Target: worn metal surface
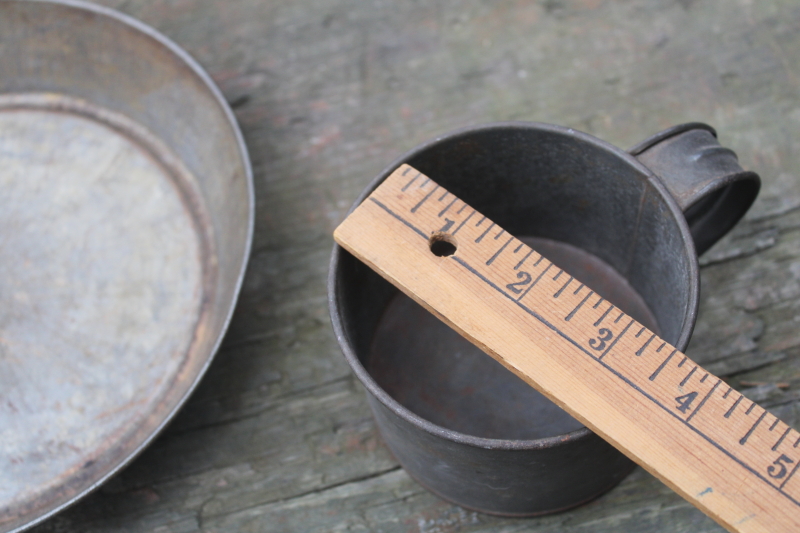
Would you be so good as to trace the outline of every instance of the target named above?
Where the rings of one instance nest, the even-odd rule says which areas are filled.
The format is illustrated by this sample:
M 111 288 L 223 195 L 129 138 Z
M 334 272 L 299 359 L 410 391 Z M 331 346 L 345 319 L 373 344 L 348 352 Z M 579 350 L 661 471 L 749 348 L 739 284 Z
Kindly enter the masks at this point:
M 558 243 L 559 266 L 576 277 L 600 263 L 601 287 L 614 287 L 614 291 L 599 293 L 625 312 L 648 316 L 669 343 L 684 351 L 695 325 L 699 280 L 693 238 L 708 246 L 722 236 L 731 225 L 697 225 L 693 234 L 670 190 L 681 191 L 685 206 L 695 211 L 695 221 L 708 216 L 737 221 L 756 198 L 759 176 L 742 171 L 733 152 L 720 146 L 707 126 L 697 124 L 668 129 L 669 135 L 656 135 L 642 152 L 658 164 L 659 178 L 627 153 L 573 129 L 537 123 L 511 122 L 466 128 L 422 144 L 392 163 L 361 193 L 358 204 L 402 163 L 408 163 L 513 235 L 532 235 Z M 629 461 L 581 426 L 559 433 L 541 434 L 552 416 L 538 417 L 540 407 L 548 404 L 529 394 L 526 408 L 517 407 L 513 386 L 520 382 L 510 371 L 499 368 L 493 381 L 486 380 L 491 366 L 474 353 L 472 358 L 460 357 L 462 344 L 432 326 L 431 322 L 408 308 L 409 317 L 396 316 L 401 309 L 388 300 L 393 292 L 386 281 L 336 245 L 331 258 L 329 300 L 334 331 L 350 366 L 368 391 L 379 428 L 393 454 L 415 479 L 444 497 L 467 508 L 511 516 L 531 516 L 563 510 L 585 502 L 608 490 L 632 469 Z
M 600 499 L 566 513 L 533 519 L 503 519 L 463 510 L 431 494 L 408 477 L 382 444 L 361 389 L 340 353 L 328 321 L 325 286 L 332 231 L 368 181 L 397 156 L 421 142 L 461 126 L 500 120 L 533 120 L 568 125 L 624 147 L 673 124 L 698 120 L 715 126 L 724 145 L 735 149 L 743 166 L 757 171 L 765 179 L 758 201 L 732 233 L 701 258 L 700 313 L 688 354 L 797 428 L 800 421 L 800 336 L 795 319 L 800 313 L 800 138 L 800 8 L 794 0 L 587 0 L 482 2 L 478 0 L 366 2 L 359 0 L 103 0 L 158 28 L 189 51 L 212 75 L 233 105 L 253 158 L 258 207 L 253 257 L 226 341 L 197 390 L 167 430 L 130 466 L 75 506 L 34 529 L 38 532 L 138 532 L 307 531 L 612 533 L 722 533 L 722 529 L 640 468 Z
M 13 530 L 35 522 L 87 492 L 130 460 L 170 418 L 206 368 L 231 312 L 249 244 L 250 206 L 247 157 L 225 110 L 198 71 L 146 29 L 105 12 L 70 4 L 0 1 L 0 243 L 0 531 Z M 182 116 L 182 110 L 149 89 L 146 72 L 118 72 L 136 61 L 149 63 L 164 76 L 154 82 L 159 90 L 183 83 L 215 108 L 196 115 L 215 115 L 214 119 L 193 124 Z M 184 130 L 180 138 L 160 138 L 143 117 L 156 111 L 163 114 L 156 119 Z M 204 180 L 193 169 L 197 153 L 222 145 L 215 168 L 203 168 Z M 191 137 L 192 127 L 200 138 L 206 129 L 225 128 L 201 143 Z M 224 199 L 214 198 L 216 188 L 227 188 Z

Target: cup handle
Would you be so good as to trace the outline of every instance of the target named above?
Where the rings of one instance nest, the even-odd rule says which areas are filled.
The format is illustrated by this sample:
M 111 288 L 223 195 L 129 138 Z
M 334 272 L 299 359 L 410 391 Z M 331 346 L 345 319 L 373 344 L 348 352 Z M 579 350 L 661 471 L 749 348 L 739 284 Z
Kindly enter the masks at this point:
M 717 140 L 716 131 L 710 126 L 700 123 L 688 123 L 669 128 L 641 142 L 628 151 L 660 178 L 682 210 L 689 226 L 698 256 L 702 254 L 730 230 L 752 205 L 760 188 L 760 178 L 756 173 L 742 170 L 735 152 L 720 145 Z

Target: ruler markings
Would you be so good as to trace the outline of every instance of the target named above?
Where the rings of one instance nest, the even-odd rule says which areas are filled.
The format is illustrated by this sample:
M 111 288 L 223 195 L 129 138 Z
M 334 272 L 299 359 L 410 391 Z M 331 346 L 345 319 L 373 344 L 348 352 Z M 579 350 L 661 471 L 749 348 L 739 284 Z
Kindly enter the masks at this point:
M 458 199 L 459 198 L 455 197 L 454 198 L 443 210 L 439 212 L 438 217 L 442 217 L 455 203 Z
M 514 237 L 510 237 L 508 241 L 505 242 L 501 247 L 486 263 L 487 266 L 490 266 L 494 261 L 502 252 L 514 239 Z
M 411 213 L 415 213 L 430 197 L 439 187 L 437 184 L 429 193 L 414 206 L 411 209 Z
M 557 281 L 560 276 L 564 273 L 563 269 L 559 269 L 559 271 L 552 279 L 555 281 Z
M 485 221 L 487 217 L 485 216 L 484 216 L 476 223 L 476 227 L 482 226 L 480 225 Z
M 455 236 L 458 231 L 466 224 L 466 222 L 472 218 L 476 212 L 474 209 L 459 225 L 453 232 L 452 235 Z M 465 206 L 466 208 L 466 203 Z
M 792 429 L 791 427 L 788 427 L 775 444 L 771 449 L 772 451 L 776 451 L 777 449 L 780 445 L 785 439 L 788 435 Z
M 701 409 L 707 401 L 716 390 L 722 381 L 720 378 L 711 390 L 710 390 L 697 407 L 689 416 L 686 420 L 687 425 L 691 420 Z
M 593 291 L 590 291 L 580 302 L 565 318 L 565 321 L 570 321 L 571 319 L 586 302 L 594 293 Z
M 425 187 L 431 181 L 430 178 L 426 178 L 424 182 L 420 184 L 419 188 L 421 189 Z
M 527 259 L 534 251 L 533 249 L 529 249 L 528 253 L 518 262 L 514 268 L 514 270 L 518 270 Z
M 491 287 L 528 314 L 566 340 L 583 354 L 588 355 L 590 359 L 596 361 L 613 375 L 631 388 L 639 393 L 673 418 L 680 421 L 686 427 L 722 454 L 741 466 L 746 471 L 777 491 L 796 506 L 800 506 L 800 502 L 794 495 L 799 484 L 794 483 L 788 492 L 784 489 L 792 478 L 800 465 L 800 461 L 783 455 L 770 464 L 767 457 L 751 456 L 752 452 L 748 452 L 740 457 L 740 452 L 727 448 L 724 444 L 726 440 L 718 441 L 712 435 L 719 434 L 721 438 L 727 439 L 729 434 L 728 430 L 719 430 L 709 425 L 708 433 L 700 427 L 696 427 L 695 422 L 699 420 L 701 426 L 709 420 L 709 416 L 714 416 L 719 409 L 719 400 L 712 400 L 723 381 L 718 378 L 712 388 L 705 393 L 697 406 L 687 417 L 679 415 L 676 410 L 681 408 L 663 403 L 666 397 L 661 400 L 635 383 L 631 378 L 605 361 L 603 359 L 619 342 L 636 322 L 632 319 L 626 324 L 624 328 L 610 343 L 606 350 L 598 357 L 584 347 L 585 340 L 581 342 L 576 340 L 566 331 L 552 323 L 544 316 L 529 308 L 523 299 L 538 282 L 541 286 L 540 281 L 553 264 L 549 262 L 547 266 L 537 276 L 533 282 L 529 273 L 525 273 L 528 277 L 528 283 L 524 283 L 519 286 L 529 285 L 520 296 L 516 297 L 517 292 L 512 289 L 511 283 L 505 289 L 467 263 L 463 258 L 457 254 L 450 257 L 457 263 L 476 276 L 484 283 Z M 759 430 L 768 413 L 765 409 L 738 442 L 744 450 L 751 440 L 754 446 L 760 446 L 768 431 L 772 433 L 781 421 L 776 418 L 769 428 L 765 425 Z M 572 294 L 569 298 L 575 297 L 577 303 L 566 317 L 560 319 L 566 323 L 574 323 L 569 321 L 580 316 L 585 316 L 578 311 L 598 309 L 604 301 L 598 294 L 598 301 L 591 307 L 585 305 L 594 293 L 591 291 L 581 298 L 578 294 L 584 285 L 581 284 Z M 418 235 L 427 241 L 430 234 L 422 230 L 412 223 L 396 213 L 385 204 L 374 200 L 373 203 Z M 503 262 L 497 261 L 503 252 L 514 241 L 514 237 L 510 237 L 492 256 L 485 264 L 494 268 L 501 268 L 508 262 L 507 258 Z M 631 346 L 631 339 L 618 346 L 623 346 L 621 354 L 627 357 L 631 354 L 641 355 L 652 342 L 656 335 L 651 333 L 650 338 L 634 353 L 635 346 Z M 650 375 L 649 380 L 653 381 L 668 367 L 668 363 L 673 359 L 675 354 L 684 355 L 674 349 L 661 363 L 657 369 Z M 777 441 L 770 441 L 766 448 L 776 452 L 792 431 L 792 427 L 787 427 L 781 434 Z M 744 397 L 741 393 L 732 406 L 728 409 L 722 418 L 729 419 Z M 679 386 L 683 388 L 699 367 L 694 366 L 690 372 L 684 377 Z M 767 471 L 769 477 L 751 463 L 753 458 L 759 463 L 770 467 Z M 561 295 L 574 279 L 572 277 L 551 297 L 556 298 Z M 615 307 L 611 305 L 594 325 L 597 328 Z M 416 204 L 418 210 L 422 209 L 425 204 L 425 200 L 434 192 L 430 190 L 425 197 Z M 534 250 L 528 250 L 523 260 L 518 263 L 514 270 L 518 270 Z M 659 397 L 669 393 L 669 387 L 665 388 L 663 384 L 658 391 Z M 464 227 L 466 221 L 472 217 L 476 211 L 473 211 L 467 218 L 461 222 L 456 231 Z M 754 409 L 756 405 L 754 401 L 743 415 L 748 416 Z M 512 252 L 516 254 L 523 249 L 524 243 L 520 243 Z M 731 393 L 733 389 L 729 386 L 727 390 L 721 398 L 726 399 Z M 626 314 L 621 311 L 614 323 L 619 322 Z M 688 358 L 684 357 L 676 367 L 681 367 L 687 362 Z M 710 374 L 705 373 L 698 383 L 704 383 Z M 403 190 L 409 187 L 419 176 L 415 176 L 412 180 L 406 184 Z M 474 242 L 478 244 L 488 232 L 488 229 Z M 559 271 L 552 279 L 556 282 L 564 271 Z M 668 343 L 662 342 L 656 352 L 660 352 Z M 800 438 L 798 438 L 791 449 L 796 449 L 800 444 Z M 713 402 L 716 407 L 710 411 L 705 407 Z M 537 290 L 535 301 L 539 302 L 541 290 Z M 710 414 L 696 417 L 702 410 Z M 582 318 L 578 323 L 578 327 L 589 318 Z M 467 206 L 466 202 L 457 213 L 461 213 Z M 505 231 L 501 230 L 495 238 L 497 240 Z M 403 176 L 409 172 L 409 168 L 405 167 Z M 545 258 L 541 255 L 535 266 Z M 620 359 L 614 356 L 613 360 L 619 363 Z M 488 274 L 492 276 L 501 275 L 499 270 L 497 274 Z M 486 217 L 484 217 L 476 226 L 480 225 Z M 792 466 L 791 471 L 786 474 L 790 465 Z M 670 372 L 670 380 L 675 378 Z M 636 338 L 640 336 L 642 332 L 636 334 Z M 631 363 L 625 363 L 632 369 Z M 419 187 L 424 187 L 429 180 Z M 782 480 L 776 478 L 787 476 Z M 439 200 L 441 201 L 445 198 L 446 194 Z M 452 205 L 458 200 L 454 198 Z M 622 370 L 630 370 L 622 366 Z M 690 394 L 698 395 L 697 391 Z M 495 226 L 493 221 L 490 228 Z M 757 432 L 758 438 L 753 437 Z M 417 194 L 412 191 L 411 196 Z M 412 214 L 416 214 L 416 211 L 412 210 Z M 716 486 L 713 493 L 717 493 Z M 519 271 L 518 276 L 524 273 Z M 436 185 L 434 191 L 440 186 Z M 493 253 L 489 251 L 487 255 Z M 720 398 L 719 394 L 715 397 Z
M 800 466 L 800 461 L 798 461 L 792 470 L 783 482 L 781 483 L 780 488 L 780 489 L 782 493 L 785 486 L 794 475 Z
M 489 232 L 495 225 L 495 223 L 492 223 L 475 241 L 476 244 L 481 242 L 482 240 Z
M 652 375 L 648 378 L 650 381 L 654 381 L 661 371 L 662 371 L 677 352 L 677 349 L 674 349 L 661 364 Z
M 582 282 L 577 289 L 573 292 L 573 295 L 577 295 L 584 287 L 585 286 Z
M 616 344 L 625 334 L 630 327 L 636 321 L 632 319 L 619 335 L 618 335 L 608 347 L 602 354 L 599 359 L 603 360 L 602 359 Z
M 545 274 L 554 264 L 550 262 L 548 265 L 537 277 L 519 297 L 517 300 L 519 301 L 526 296 L 531 289 L 536 286 L 541 279 Z M 522 272 L 519 273 L 522 274 Z
M 606 317 L 615 307 L 612 303 L 610 306 L 600 317 L 593 325 L 595 327 L 599 326 Z
M 494 237 L 494 240 L 498 240 L 500 236 L 502 236 L 503 233 L 505 233 L 505 229 L 504 231 L 501 227 L 501 231 Z M 512 239 L 513 241 L 513 236 Z
M 455 213 L 457 214 L 461 214 L 461 212 L 465 210 L 468 206 L 468 204 L 464 203 L 464 205 Z
M 739 398 L 738 398 L 726 413 L 724 416 L 726 418 L 730 418 L 732 414 L 744 397 L 744 396 L 740 394 Z
M 401 191 L 405 191 L 421 176 L 421 172 L 417 172 L 417 173 L 401 190 Z M 406 171 L 401 175 L 405 176 L 405 174 L 411 169 L 406 169 Z
M 750 429 L 745 435 L 739 442 L 739 444 L 744 445 L 767 414 L 766 409 L 760 416 Z
M 731 388 L 730 386 L 724 395 L 723 394 L 723 399 L 726 399 L 728 396 L 733 390 L 732 386 Z
M 683 387 L 689 380 L 691 377 L 696 371 L 698 367 L 696 365 L 686 376 L 681 382 L 680 381 L 679 387 Z
M 560 296 L 567 287 L 573 280 L 574 279 L 571 275 L 566 283 L 555 293 L 553 297 L 555 298 L 559 298 Z
M 651 336 L 644 344 L 641 348 L 635 352 L 635 355 L 640 356 L 642 355 L 644 351 L 656 336 L 654 333 Z M 656 351 L 660 351 L 660 348 L 659 350 Z

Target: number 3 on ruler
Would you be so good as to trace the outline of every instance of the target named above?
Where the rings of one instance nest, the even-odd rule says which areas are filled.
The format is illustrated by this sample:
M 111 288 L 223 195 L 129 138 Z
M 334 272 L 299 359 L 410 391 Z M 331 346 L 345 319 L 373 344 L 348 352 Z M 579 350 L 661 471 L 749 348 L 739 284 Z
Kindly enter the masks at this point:
M 598 335 L 597 339 L 590 339 L 589 344 L 594 350 L 601 351 L 605 349 L 607 341 L 609 341 L 613 338 L 613 334 L 608 328 L 603 328 L 598 331 Z

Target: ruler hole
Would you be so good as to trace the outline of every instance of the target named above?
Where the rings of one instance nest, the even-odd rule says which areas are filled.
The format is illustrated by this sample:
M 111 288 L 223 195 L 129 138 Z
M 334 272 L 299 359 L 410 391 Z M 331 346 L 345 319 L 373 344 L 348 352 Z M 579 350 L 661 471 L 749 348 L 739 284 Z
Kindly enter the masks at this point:
M 454 237 L 446 233 L 439 232 L 432 235 L 429 241 L 430 252 L 439 257 L 445 257 L 453 255 L 457 249 L 457 244 Z

